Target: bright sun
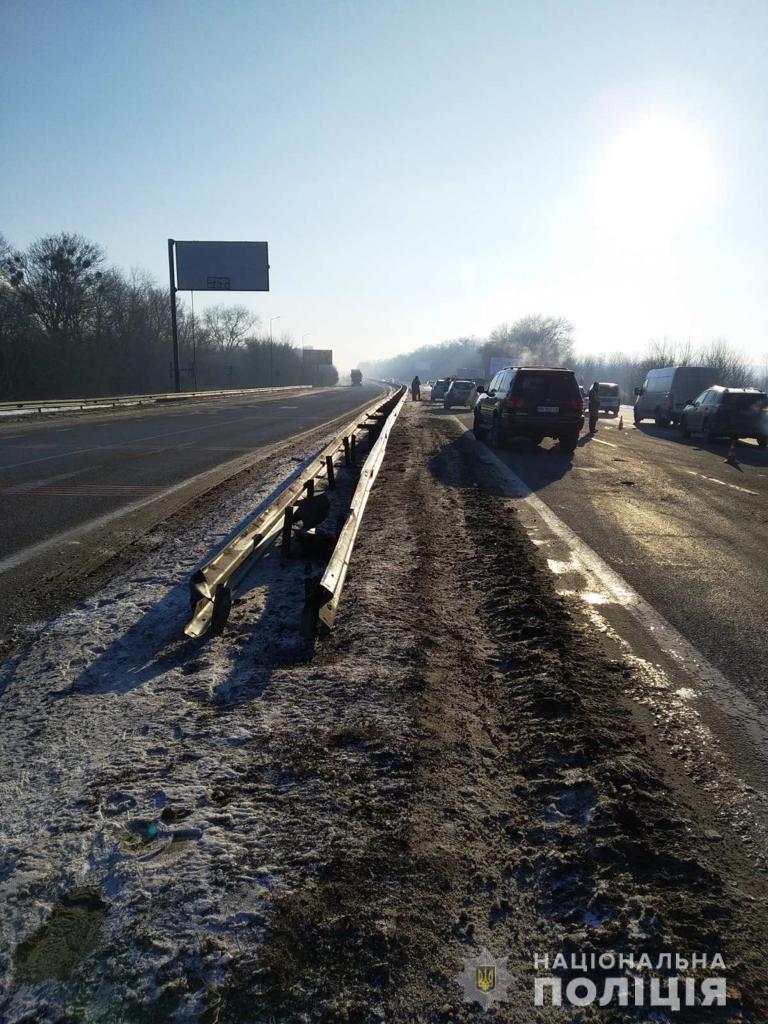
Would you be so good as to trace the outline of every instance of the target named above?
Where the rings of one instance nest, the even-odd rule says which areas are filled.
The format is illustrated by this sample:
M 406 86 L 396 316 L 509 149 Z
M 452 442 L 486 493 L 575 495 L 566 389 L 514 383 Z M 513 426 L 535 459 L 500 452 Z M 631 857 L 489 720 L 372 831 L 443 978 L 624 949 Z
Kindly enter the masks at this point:
M 611 236 L 621 236 L 630 247 L 655 239 L 661 241 L 676 233 L 713 194 L 715 182 L 713 159 L 706 138 L 687 123 L 666 115 L 646 115 L 617 136 L 609 148 L 598 174 L 595 200 L 600 226 Z

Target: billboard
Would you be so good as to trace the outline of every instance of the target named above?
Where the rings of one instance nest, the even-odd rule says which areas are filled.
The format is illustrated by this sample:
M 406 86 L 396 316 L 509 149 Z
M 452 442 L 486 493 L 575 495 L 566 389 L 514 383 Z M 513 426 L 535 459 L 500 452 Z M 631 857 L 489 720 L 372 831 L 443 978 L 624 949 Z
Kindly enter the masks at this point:
M 229 242 L 177 241 L 175 245 L 176 255 L 177 290 L 204 291 L 269 291 L 268 242 Z
M 328 365 L 333 363 L 333 355 L 332 350 L 311 349 L 305 348 L 302 355 L 304 367 L 313 368 L 322 365 Z

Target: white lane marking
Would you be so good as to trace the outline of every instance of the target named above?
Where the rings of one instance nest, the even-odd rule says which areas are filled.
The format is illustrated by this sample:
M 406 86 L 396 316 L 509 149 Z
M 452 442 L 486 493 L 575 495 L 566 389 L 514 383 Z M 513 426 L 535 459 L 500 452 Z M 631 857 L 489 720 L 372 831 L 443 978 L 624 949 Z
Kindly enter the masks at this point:
M 490 449 L 478 442 L 458 417 L 454 417 L 469 441 L 477 447 L 479 456 L 509 488 L 514 496 L 525 501 L 552 532 L 569 547 L 572 561 L 580 563 L 600 581 L 603 590 L 619 605 L 638 622 L 665 654 L 691 677 L 698 680 L 711 697 L 717 701 L 725 713 L 731 715 L 742 730 L 750 735 L 761 751 L 768 751 L 768 717 L 745 695 L 740 691 L 662 616 L 550 509 L 509 466 L 496 456 Z
M 299 407 L 296 405 L 282 405 L 277 408 L 284 409 L 289 409 L 291 410 L 296 409 Z
M 69 472 L 25 483 L 21 483 L 4 488 L 0 486 L 0 495 L 6 496 L 27 494 L 53 483 L 72 478 L 88 471 L 103 468 L 98 465 L 92 465 Z
M 704 475 L 692 470 L 684 470 L 685 473 L 692 475 L 704 480 L 745 493 L 756 496 L 760 496 L 759 493 L 737 485 Z
M 618 445 L 610 442 L 604 441 L 600 439 L 592 437 L 592 441 L 595 443 L 602 444 L 617 449 Z
M 14 435 L 4 435 L 0 441 L 0 444 L 2 444 L 9 440 L 29 436 L 22 433 Z

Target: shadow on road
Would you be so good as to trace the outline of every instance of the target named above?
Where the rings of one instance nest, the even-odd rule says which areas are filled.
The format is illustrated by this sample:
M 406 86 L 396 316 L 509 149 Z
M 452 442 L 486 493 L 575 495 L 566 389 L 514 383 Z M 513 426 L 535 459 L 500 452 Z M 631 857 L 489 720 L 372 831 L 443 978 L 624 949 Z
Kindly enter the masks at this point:
M 502 449 L 494 449 L 485 441 L 479 442 L 517 474 L 532 491 L 539 490 L 562 478 L 572 469 L 573 454 L 561 451 L 557 443 L 547 439 L 538 446 L 528 439 L 511 439 Z M 445 454 L 455 450 L 466 458 L 466 452 L 475 436 L 471 431 L 452 441 L 434 455 L 429 464 L 430 472 L 441 482 L 449 486 L 466 487 L 469 482 L 463 478 L 457 478 L 445 472 Z M 495 483 L 492 476 L 483 477 L 483 491 L 489 494 L 506 495 L 507 491 Z M 444 415 L 452 414 L 446 411 Z
M 636 425 L 636 429 L 646 436 L 657 439 L 679 444 L 686 447 L 720 456 L 724 459 L 727 453 L 730 443 L 730 439 L 724 438 L 708 443 L 700 434 L 685 439 L 677 428 L 668 428 L 660 427 L 650 423 L 641 423 Z M 750 466 L 764 467 L 768 465 L 768 450 L 759 448 L 753 443 L 740 439 L 736 444 L 736 455 L 738 461 Z

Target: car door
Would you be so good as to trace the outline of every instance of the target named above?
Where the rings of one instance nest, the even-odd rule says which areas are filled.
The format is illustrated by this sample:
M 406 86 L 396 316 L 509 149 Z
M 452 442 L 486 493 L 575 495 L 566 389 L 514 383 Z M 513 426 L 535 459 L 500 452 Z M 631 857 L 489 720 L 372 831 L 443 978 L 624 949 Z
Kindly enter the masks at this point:
M 492 379 L 486 392 L 480 395 L 475 407 L 476 408 L 479 422 L 483 425 L 487 425 L 490 421 L 493 404 L 493 398 L 500 374 L 498 372 Z
M 686 418 L 689 430 L 700 432 L 703 415 L 703 410 L 706 400 L 709 395 L 709 391 L 705 391 L 698 396 L 694 401 L 693 406 L 686 414 Z
M 514 375 L 514 371 L 509 369 L 501 372 L 497 383 L 496 394 L 494 397 L 494 408 L 498 416 L 503 416 L 504 401 L 508 396 L 512 380 Z

